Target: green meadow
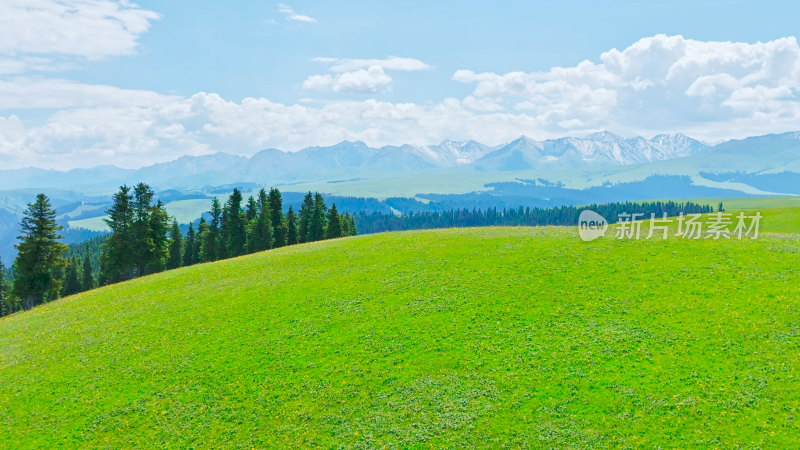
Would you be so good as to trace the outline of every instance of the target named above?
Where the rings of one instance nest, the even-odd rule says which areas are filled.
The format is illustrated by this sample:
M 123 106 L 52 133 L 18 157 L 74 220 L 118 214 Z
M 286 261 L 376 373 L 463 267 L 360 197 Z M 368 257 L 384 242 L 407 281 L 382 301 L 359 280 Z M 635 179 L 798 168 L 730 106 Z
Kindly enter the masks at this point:
M 165 272 L 56 301 L 0 320 L 0 445 L 9 448 L 72 446 L 89 447 L 269 447 L 273 446 L 370 447 L 621 447 L 797 447 L 800 443 L 800 237 L 800 208 L 771 211 L 767 211 L 759 240 L 578 240 L 576 228 L 483 228 L 385 233 L 292 246 L 240 258 Z

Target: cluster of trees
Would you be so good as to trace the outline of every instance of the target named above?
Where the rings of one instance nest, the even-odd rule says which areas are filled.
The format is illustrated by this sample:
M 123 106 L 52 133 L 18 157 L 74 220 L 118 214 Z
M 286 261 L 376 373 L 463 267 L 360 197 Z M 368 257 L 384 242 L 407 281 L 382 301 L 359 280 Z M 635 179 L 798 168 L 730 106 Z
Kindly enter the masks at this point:
M 356 234 L 355 221 L 350 214 L 340 215 L 335 204 L 328 208 L 321 194 L 307 193 L 298 215 L 291 206 L 284 214 L 281 192 L 274 187 L 268 191 L 261 189 L 255 197 L 251 196 L 245 201 L 240 189 L 234 189 L 223 205 L 217 198 L 212 199 L 208 217 L 202 217 L 196 227 L 191 223 L 184 235 L 177 220 L 170 221 L 160 201 L 154 204 L 152 190 L 145 184 L 139 184 L 131 190 L 124 185 L 115 196 L 107 222 L 112 232 L 102 245 L 100 256 L 100 278 L 102 283 L 117 282 L 168 269 L 229 258 L 289 245 L 352 235 Z
M 670 216 L 677 216 L 681 211 L 685 214 L 712 212 L 712 207 L 689 202 L 656 201 L 652 202 L 620 202 L 582 206 L 566 206 L 550 208 L 519 208 L 499 210 L 495 208 L 480 210 L 459 209 L 446 211 L 422 212 L 398 215 L 375 212 L 371 214 L 362 213 L 355 216 L 359 232 L 365 234 L 389 231 L 460 227 L 499 226 L 509 226 L 576 225 L 581 211 L 587 208 L 599 213 L 611 223 L 616 222 L 620 213 L 654 213 L 660 218 L 665 211 Z
M 59 242 L 61 228 L 55 221 L 56 213 L 45 195 L 40 194 L 34 203 L 29 204 L 22 221 L 18 256 L 11 271 L 6 270 L 0 260 L 0 316 L 102 285 L 201 262 L 208 262 L 294 244 L 355 235 L 356 225 L 352 215 L 339 213 L 334 203 L 329 209 L 320 193 L 307 193 L 298 214 L 290 206 L 285 214 L 279 189 L 263 190 L 245 200 L 240 190 L 234 189 L 224 205 L 214 197 L 206 218 L 202 217 L 196 227 L 190 223 L 185 234 L 176 220 L 169 217 L 161 201 L 156 201 L 153 190 L 147 184 L 141 183 L 133 187 L 122 186 L 114 196 L 106 221 L 112 232 L 107 236 L 68 247 Z
M 186 266 L 201 262 L 208 262 L 295 244 L 354 235 L 356 234 L 355 221 L 350 214 L 339 214 L 335 204 L 328 208 L 321 194 L 307 193 L 298 214 L 291 205 L 284 214 L 281 192 L 273 187 L 268 192 L 262 188 L 255 197 L 249 197 L 245 203 L 241 192 L 235 188 L 223 206 L 217 198 L 213 199 L 208 213 L 209 219 L 201 218 L 196 229 L 191 223 L 184 237 L 177 223 L 173 221 L 169 234 L 170 244 L 168 252 L 167 268 Z

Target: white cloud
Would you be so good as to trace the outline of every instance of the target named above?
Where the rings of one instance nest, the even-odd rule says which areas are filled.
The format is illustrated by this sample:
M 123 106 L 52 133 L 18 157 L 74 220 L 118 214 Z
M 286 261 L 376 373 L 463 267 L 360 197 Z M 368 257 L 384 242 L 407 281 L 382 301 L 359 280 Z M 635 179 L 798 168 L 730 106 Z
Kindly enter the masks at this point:
M 389 88 L 392 82 L 392 78 L 386 74 L 384 70 L 407 71 L 417 71 L 430 69 L 431 66 L 417 59 L 391 56 L 384 59 L 351 59 L 318 57 L 311 60 L 331 65 L 329 70 L 334 74 L 311 75 L 303 82 L 303 89 L 314 91 L 331 91 L 339 93 L 352 93 L 361 94 L 376 93 Z
M 318 21 L 316 19 L 307 15 L 301 14 L 296 13 L 292 8 L 287 5 L 283 3 L 278 3 L 278 11 L 286 16 L 290 20 L 301 22 L 310 23 L 315 23 Z
M 338 58 L 320 57 L 314 58 L 311 60 L 332 65 L 329 69 L 333 72 L 348 72 L 370 67 L 378 66 L 385 70 L 412 71 L 428 70 L 433 67 L 418 59 L 393 56 L 390 56 L 384 59 L 356 59 Z
M 16 56 L 29 54 L 38 55 L 57 55 L 83 58 L 93 60 L 109 56 L 133 53 L 138 44 L 137 39 L 150 28 L 150 22 L 160 17 L 157 13 L 143 9 L 126 1 L 119 2 L 106 0 L 3 0 L 0 4 L 0 55 Z
M 106 85 L 89 85 L 68 80 L 34 77 L 17 77 L 6 81 L 0 78 L 0 109 L 65 108 L 88 107 L 101 107 L 140 106 L 151 105 L 165 102 L 169 97 L 151 91 L 123 89 Z
M 433 105 L 381 102 L 376 100 L 356 101 L 340 101 L 322 105 L 280 104 L 261 98 L 247 98 L 237 103 L 212 93 L 199 93 L 188 98 L 166 97 L 150 105 L 87 106 L 61 110 L 39 125 L 28 125 L 12 116 L 0 121 L 0 131 L 6 140 L 0 140 L 0 148 L 6 167 L 18 167 L 32 164 L 60 169 L 95 165 L 99 163 L 133 167 L 174 159 L 182 155 L 226 151 L 250 153 L 269 146 L 294 150 L 310 145 L 331 144 L 344 140 L 364 140 L 372 146 L 401 143 L 424 144 L 450 137 L 479 139 L 490 142 L 498 142 L 523 130 L 539 130 L 538 121 L 524 114 L 476 114 L 454 98 Z
M 769 119 L 784 123 L 787 117 L 800 118 L 800 50 L 796 38 L 790 37 L 756 44 L 691 40 L 680 36 L 658 35 L 642 39 L 622 50 L 613 49 L 600 55 L 600 62 L 584 61 L 572 67 L 555 67 L 546 72 L 477 73 L 467 70 L 458 70 L 452 78 L 456 81 L 475 84 L 473 96 L 478 99 L 505 98 L 514 109 L 527 111 L 546 122 L 548 129 L 570 131 L 573 124 L 595 129 L 608 128 L 633 134 L 656 132 L 665 128 L 704 129 L 706 136 L 730 132 L 729 121 L 753 119 L 762 124 Z
M 316 102 L 309 99 L 293 104 L 277 103 L 264 98 L 246 98 L 237 103 L 210 92 L 184 97 L 28 76 L 0 80 L 0 152 L 3 168 L 36 165 L 57 168 L 111 164 L 133 167 L 176 158 L 182 155 L 226 151 L 252 153 L 268 146 L 294 150 L 311 145 L 327 145 L 343 140 L 362 140 L 371 145 L 435 143 L 445 139 L 474 139 L 494 145 L 524 134 L 540 138 L 585 134 L 603 128 L 627 135 L 650 135 L 665 131 L 681 131 L 698 138 L 710 140 L 795 130 L 800 122 L 800 50 L 794 37 L 756 44 L 694 41 L 678 36 L 655 36 L 638 41 L 626 49 L 605 51 L 596 62 L 585 61 L 571 67 L 556 67 L 544 72 L 478 73 L 462 69 L 453 75 L 455 81 L 474 84 L 474 91 L 463 99 L 448 99 L 423 104 L 382 102 L 377 100 Z M 394 70 L 424 70 L 429 65 L 409 58 L 390 57 L 385 59 L 316 59 L 330 66 L 329 73 L 309 77 L 303 85 L 308 90 L 373 93 L 390 88 L 392 81 L 387 72 Z M 25 120 L 25 108 L 58 109 L 39 121 Z
M 328 74 L 322 75 L 316 75 L 308 77 L 303 84 L 303 89 L 317 91 L 330 91 L 342 93 L 376 93 L 387 87 L 391 84 L 392 80 L 384 71 L 380 66 L 372 66 L 366 69 L 361 69 L 350 72 L 346 72 L 333 75 Z

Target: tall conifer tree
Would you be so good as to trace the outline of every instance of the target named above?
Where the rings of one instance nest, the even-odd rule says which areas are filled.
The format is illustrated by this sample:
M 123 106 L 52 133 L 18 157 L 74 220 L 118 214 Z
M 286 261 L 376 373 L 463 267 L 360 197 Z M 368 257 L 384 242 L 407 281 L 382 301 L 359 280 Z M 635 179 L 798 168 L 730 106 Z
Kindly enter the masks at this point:
M 286 217 L 287 229 L 287 245 L 294 245 L 298 243 L 297 217 L 293 210 L 292 206 L 290 206 L 287 213 Z
M 167 269 L 174 269 L 182 266 L 183 262 L 183 239 L 179 225 L 176 220 L 173 220 L 170 231 L 169 257 L 166 266 Z
M 135 267 L 135 276 L 141 276 L 146 273 L 146 269 L 153 258 L 154 243 L 151 241 L 150 225 L 152 202 L 154 194 L 151 188 L 145 183 L 139 183 L 134 187 L 133 194 L 133 199 L 131 206 L 133 210 L 132 237 L 131 243 L 132 247 L 132 252 L 128 257 L 132 259 Z
M 309 223 L 308 236 L 307 241 L 311 242 L 321 240 L 325 238 L 325 234 L 327 213 L 327 209 L 321 194 L 315 192 L 314 199 L 314 206 Z
M 211 217 L 206 230 L 197 229 L 203 233 L 203 261 L 207 262 L 216 260 L 221 258 L 219 248 L 221 245 L 220 233 L 222 222 L 222 209 L 218 198 L 213 198 L 209 213 Z M 201 226 L 205 223 L 201 217 Z
M 90 256 L 87 252 L 84 257 L 83 262 L 81 287 L 83 291 L 87 291 L 92 289 L 95 287 L 95 283 L 91 261 Z
M 257 216 L 258 210 L 258 206 L 257 202 L 255 198 L 249 195 L 247 202 L 246 213 L 246 220 L 249 222 L 253 220 Z
M 273 243 L 273 228 L 271 222 L 271 212 L 268 197 L 264 189 L 261 189 L 259 193 L 256 208 L 257 214 L 250 222 L 249 226 L 248 241 L 248 252 L 254 252 L 263 251 L 272 247 Z
M 227 257 L 233 257 L 245 254 L 246 242 L 245 214 L 242 209 L 242 202 L 243 196 L 239 190 L 235 188 L 227 201 L 224 209 L 222 234 L 225 245 Z
M 314 201 L 313 194 L 309 191 L 305 196 L 300 209 L 298 225 L 298 241 L 302 243 L 307 241 L 309 236 L 309 226 L 314 207 Z
M 336 207 L 335 203 L 333 203 L 328 213 L 328 217 L 326 231 L 326 239 L 340 238 L 343 234 L 342 227 L 342 223 Z
M 148 274 L 153 273 L 164 271 L 169 254 L 169 242 L 167 235 L 169 228 L 169 217 L 160 199 L 150 210 L 148 234 L 148 243 L 150 247 L 144 273 Z
M 135 265 L 132 257 L 133 251 L 133 233 L 132 226 L 134 218 L 134 213 L 132 206 L 133 197 L 128 186 L 123 185 L 118 192 L 114 194 L 112 206 L 107 211 L 108 219 L 104 220 L 111 230 L 111 234 L 104 242 L 101 247 L 101 277 L 104 282 L 111 283 L 127 280 L 136 276 Z
M 6 279 L 6 269 L 1 259 L 0 261 L 0 317 L 10 314 L 16 311 L 16 308 L 11 299 L 9 295 L 9 290 L 8 283 Z
M 77 257 L 74 256 L 68 260 L 62 290 L 62 296 L 67 296 L 79 293 L 83 290 L 80 283 L 79 270 L 79 263 Z
M 282 211 L 282 197 L 280 191 L 276 188 L 271 188 L 268 194 L 271 214 L 271 221 L 273 228 L 273 235 L 274 247 L 281 247 L 286 245 L 286 229 L 282 226 L 284 219 Z
M 38 194 L 34 203 L 29 204 L 20 223 L 21 234 L 18 238 L 21 242 L 15 246 L 19 252 L 14 264 L 15 274 L 12 290 L 12 295 L 20 299 L 25 309 L 29 309 L 44 302 L 58 298 L 62 287 L 62 282 L 58 275 L 59 271 L 63 269 L 64 263 L 63 255 L 68 247 L 57 241 L 63 237 L 57 233 L 62 229 L 55 222 L 56 212 L 52 207 L 48 198 L 43 194 Z
M 195 236 L 194 227 L 192 223 L 190 223 L 187 232 L 184 249 L 182 264 L 184 266 L 190 266 L 196 263 L 196 251 Z

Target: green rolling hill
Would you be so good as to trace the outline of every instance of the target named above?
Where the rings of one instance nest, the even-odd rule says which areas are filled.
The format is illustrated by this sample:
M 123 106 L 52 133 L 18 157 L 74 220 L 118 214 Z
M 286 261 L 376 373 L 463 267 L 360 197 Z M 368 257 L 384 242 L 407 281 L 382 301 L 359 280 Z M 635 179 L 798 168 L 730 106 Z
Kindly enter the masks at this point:
M 11 448 L 68 446 L 109 447 L 129 446 L 210 447 L 331 446 L 376 447 L 468 446 L 791 447 L 800 443 L 800 238 L 791 234 L 764 234 L 759 240 L 625 241 L 606 239 L 583 243 L 572 228 L 480 228 L 378 234 L 303 245 L 171 271 L 95 290 L 0 319 L 0 446 Z M 775 231 L 800 230 L 797 209 L 786 209 L 790 216 Z

